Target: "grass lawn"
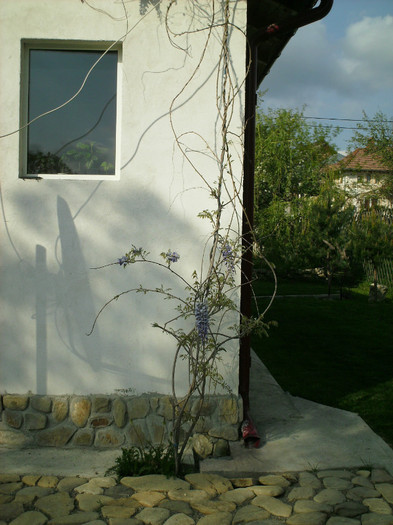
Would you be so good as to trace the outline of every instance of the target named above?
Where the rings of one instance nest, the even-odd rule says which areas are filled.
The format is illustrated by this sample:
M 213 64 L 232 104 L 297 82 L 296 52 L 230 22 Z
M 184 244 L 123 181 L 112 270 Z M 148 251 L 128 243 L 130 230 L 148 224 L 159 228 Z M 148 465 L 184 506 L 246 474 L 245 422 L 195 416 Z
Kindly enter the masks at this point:
M 341 300 L 332 300 L 309 298 L 292 298 L 276 299 L 265 319 L 278 321 L 278 327 L 271 327 L 269 338 L 253 338 L 252 347 L 282 387 L 293 395 L 324 404 L 356 412 L 387 442 L 393 447 L 393 302 L 390 297 L 383 303 L 369 304 L 367 294 L 367 285 L 351 291 L 348 298 Z M 307 292 L 280 291 L 280 284 L 278 293 L 327 293 L 307 282 Z M 267 303 L 267 299 L 258 299 L 259 306 L 262 310 Z M 281 289 L 291 290 L 291 283 L 282 283 Z M 299 289 L 299 283 L 293 283 L 293 290 Z M 263 290 L 266 285 L 259 283 L 259 289 Z

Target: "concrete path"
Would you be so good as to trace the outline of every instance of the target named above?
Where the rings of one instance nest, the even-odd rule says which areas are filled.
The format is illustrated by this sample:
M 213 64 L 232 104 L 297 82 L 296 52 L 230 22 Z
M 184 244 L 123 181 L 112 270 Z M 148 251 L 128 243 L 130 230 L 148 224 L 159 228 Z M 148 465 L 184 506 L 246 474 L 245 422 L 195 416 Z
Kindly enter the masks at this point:
M 250 398 L 251 414 L 265 444 L 258 449 L 253 448 L 247 449 L 240 443 L 231 446 L 232 460 L 207 459 L 202 464 L 202 471 L 207 472 L 219 472 L 226 475 L 249 475 L 262 472 L 282 472 L 318 469 L 351 468 L 366 466 L 382 467 L 393 475 L 393 451 L 357 414 L 329 407 L 289 395 L 283 391 L 254 352 L 252 358 Z

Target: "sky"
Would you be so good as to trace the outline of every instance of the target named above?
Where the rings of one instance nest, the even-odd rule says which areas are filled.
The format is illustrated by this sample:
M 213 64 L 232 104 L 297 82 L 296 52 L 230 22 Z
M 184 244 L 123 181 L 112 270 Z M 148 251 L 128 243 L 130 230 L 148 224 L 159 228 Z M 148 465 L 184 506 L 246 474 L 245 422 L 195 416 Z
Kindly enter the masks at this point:
M 364 110 L 370 119 L 379 111 L 383 112 L 388 120 L 393 120 L 393 0 L 335 0 L 332 9 L 324 19 L 302 28 L 297 31 L 273 66 L 269 74 L 262 83 L 259 91 L 261 108 L 288 108 L 301 110 L 305 106 L 304 116 L 355 119 L 362 119 Z M 346 129 L 341 131 L 335 142 L 340 152 L 348 151 L 348 141 L 355 131 Z M 331 124 L 344 127 L 356 127 L 356 122 L 340 121 L 318 120 L 320 124 Z

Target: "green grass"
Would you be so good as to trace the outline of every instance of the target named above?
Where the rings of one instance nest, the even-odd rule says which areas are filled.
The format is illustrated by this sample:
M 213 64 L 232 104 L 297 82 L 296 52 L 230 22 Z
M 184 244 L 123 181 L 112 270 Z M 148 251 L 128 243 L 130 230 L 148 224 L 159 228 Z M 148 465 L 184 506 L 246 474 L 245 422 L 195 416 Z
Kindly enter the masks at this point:
M 370 304 L 367 297 L 368 285 L 363 285 L 347 294 L 348 298 L 343 300 L 331 300 L 308 298 L 277 299 L 265 319 L 278 321 L 278 328 L 271 327 L 269 338 L 254 338 L 251 345 L 282 387 L 293 395 L 328 405 L 356 412 L 382 437 L 393 446 L 393 300 L 388 298 L 384 303 Z M 259 299 L 259 305 L 262 310 L 266 306 L 267 299 Z M 308 290 L 317 290 L 307 283 Z

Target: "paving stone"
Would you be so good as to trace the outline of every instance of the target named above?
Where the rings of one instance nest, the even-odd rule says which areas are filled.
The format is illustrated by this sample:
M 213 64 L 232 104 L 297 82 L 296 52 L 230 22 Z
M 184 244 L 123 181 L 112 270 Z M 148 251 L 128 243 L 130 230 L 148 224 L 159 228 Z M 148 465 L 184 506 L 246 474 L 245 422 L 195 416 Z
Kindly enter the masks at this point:
M 383 469 L 373 469 L 371 473 L 371 482 L 376 483 L 393 482 L 393 477 L 389 474 Z
M 163 508 L 157 507 L 155 508 L 149 508 L 143 509 L 140 513 L 136 515 L 136 518 L 141 521 L 147 525 L 161 525 L 168 519 L 170 515 L 170 510 Z
M 356 472 L 357 475 L 360 476 L 367 478 L 369 478 L 371 474 L 370 470 L 362 469 Z
M 295 502 L 294 509 L 293 509 L 295 513 L 321 512 L 327 513 L 331 513 L 333 509 L 332 506 L 325 503 L 319 503 L 315 501 L 311 500 L 300 500 Z
M 233 486 L 233 487 L 240 488 L 250 487 L 256 484 L 255 483 L 253 479 L 254 478 L 231 478 L 230 480 Z
M 323 478 L 323 483 L 325 487 L 326 488 L 330 488 L 340 490 L 347 490 L 353 487 L 353 484 L 348 480 L 343 478 L 337 477 L 332 477 L 328 476 Z
M 364 476 L 361 475 L 357 476 L 356 476 L 350 480 L 355 485 L 357 485 L 369 488 L 374 488 L 374 486 L 368 478 Z
M 376 514 L 377 513 L 367 513 L 369 514 L 364 514 L 362 517 L 362 525 L 393 525 L 393 518 L 392 516 Z
M 266 496 L 258 496 L 251 501 L 251 505 L 255 505 L 263 508 L 275 516 L 284 517 L 289 517 L 292 513 L 292 507 L 289 505 L 279 500 L 272 497 Z
M 50 518 L 56 518 L 67 515 L 73 510 L 74 506 L 74 501 L 67 493 L 63 492 L 59 492 L 38 499 L 35 503 L 35 507 L 46 514 L 50 516 Z
M 343 517 L 330 517 L 326 523 L 326 525 L 361 525 L 361 524 L 360 520 L 351 518 Z
M 136 513 L 136 508 L 128 506 L 105 505 L 101 507 L 101 512 L 104 518 L 129 518 Z
M 106 522 L 105 522 L 101 520 L 92 520 L 94 521 L 90 521 L 84 524 L 85 525 L 107 525 Z
M 380 497 L 380 492 L 371 488 L 363 487 L 358 486 L 348 490 L 346 494 L 348 499 L 354 500 L 357 501 L 361 501 L 366 498 Z
M 259 477 L 259 483 L 262 485 L 273 485 L 277 486 L 286 487 L 290 486 L 291 483 L 284 477 L 280 475 L 265 475 Z
M 168 495 L 169 499 L 177 501 L 183 501 L 188 502 L 191 504 L 195 502 L 202 501 L 208 498 L 208 494 L 205 491 L 196 489 L 192 490 L 185 490 L 180 489 L 176 490 L 169 490 Z
M 309 512 L 311 513 L 306 513 L 294 515 L 286 521 L 287 525 L 325 525 L 327 518 L 326 514 L 319 512 Z
M 307 486 L 309 487 L 296 487 L 292 489 L 289 493 L 287 497 L 288 501 L 292 502 L 294 501 L 311 499 L 315 494 L 315 490 L 311 487 Z
M 78 508 L 82 511 L 95 511 L 99 510 L 102 506 L 107 504 L 112 501 L 113 501 L 111 497 L 103 495 L 81 494 L 76 495 L 76 500 L 78 504 Z
M 230 501 L 238 505 L 242 505 L 246 501 L 253 498 L 256 493 L 250 488 L 237 488 L 220 495 L 218 499 L 225 501 Z
M 284 488 L 280 486 L 275 486 L 273 485 L 269 486 L 259 485 L 255 485 L 251 487 L 250 488 L 256 496 L 273 496 L 271 497 L 279 496 L 285 492 Z
M 392 504 L 393 504 L 393 486 L 392 484 L 384 483 L 379 483 L 374 485 L 377 491 L 381 494 L 386 501 Z
M 47 523 L 48 519 L 45 515 L 37 511 L 27 511 L 20 515 L 9 524 L 12 525 L 43 525 Z
M 257 521 L 261 521 L 269 517 L 269 513 L 265 510 L 260 508 L 253 505 L 249 505 L 242 507 L 238 510 L 234 516 L 232 521 L 233 525 L 253 522 Z
M 159 503 L 164 499 L 165 499 L 165 495 L 159 492 L 147 491 L 143 491 L 145 492 L 139 492 L 135 493 L 132 497 L 134 499 L 138 502 L 145 507 L 153 507 L 158 506 Z
M 23 487 L 23 483 L 21 482 L 9 482 L 11 483 L 6 483 L 0 484 L 0 494 L 13 494 L 15 493 Z
M 212 474 L 196 473 L 194 474 L 190 474 L 185 476 L 186 481 L 190 483 L 194 488 L 203 490 L 213 497 L 218 494 L 222 494 L 233 488 L 232 484 L 228 479 L 218 475 Z
M 162 492 L 166 492 L 174 490 L 183 489 L 188 490 L 191 485 L 187 482 L 178 478 L 168 478 L 163 475 L 145 475 L 147 476 L 131 477 L 125 477 L 120 480 L 120 483 L 137 491 L 144 491 L 148 490 Z
M 39 498 L 50 495 L 53 491 L 49 488 L 34 486 L 30 487 L 25 487 L 18 491 L 14 500 L 27 505 L 32 503 Z
M 351 479 L 353 476 L 352 472 L 348 470 L 342 469 L 344 470 L 330 470 L 320 471 L 316 474 L 319 478 L 332 477 L 337 477 L 347 479 Z
M 57 490 L 63 492 L 69 492 L 81 485 L 86 483 L 88 481 L 87 478 L 78 477 L 74 476 L 76 477 L 66 477 L 59 481 L 58 485 L 57 486 Z
M 231 525 L 232 521 L 232 514 L 229 512 L 216 512 L 216 513 L 208 515 L 203 517 L 197 521 L 197 525 Z
M 42 476 L 38 475 L 27 475 L 22 477 L 22 482 L 26 485 L 31 486 L 35 486 L 37 482 L 40 478 Z
M 11 503 L 7 503 L 0 505 L 0 518 L 6 521 L 9 521 L 14 519 L 24 512 L 24 508 L 22 504 L 18 502 L 9 502 Z
M 321 482 L 315 475 L 309 472 L 301 472 L 299 475 L 299 482 L 300 486 L 309 486 L 315 489 L 318 489 L 322 487 L 322 483 Z
M 104 489 L 98 485 L 87 482 L 87 483 L 80 485 L 75 488 L 75 491 L 80 494 L 85 493 L 85 494 L 100 495 L 104 493 Z
M 15 482 L 19 482 L 20 480 L 20 475 L 14 474 L 0 474 L 0 484 L 7 483 Z
M 90 521 L 95 520 L 99 517 L 98 513 L 94 512 L 82 512 L 80 513 L 58 517 L 50 520 L 46 525 L 85 525 Z
M 176 501 L 168 500 L 166 499 L 159 504 L 159 507 L 165 508 L 172 512 L 173 513 L 177 514 L 181 514 L 192 515 L 194 511 L 188 503 L 183 501 Z
M 354 501 L 347 501 L 335 506 L 335 514 L 346 517 L 356 517 L 368 512 L 368 508 L 360 502 Z
M 108 520 L 109 525 L 143 525 L 143 523 L 139 518 L 138 520 L 135 516 L 132 518 L 109 518 L 109 522 Z
M 108 488 L 104 488 L 104 494 L 113 498 L 124 498 L 129 497 L 134 493 L 133 489 L 120 484 L 113 487 Z
M 319 503 L 326 503 L 330 505 L 335 505 L 344 502 L 346 499 L 343 493 L 335 489 L 324 489 L 314 496 L 314 500 Z
M 50 488 L 55 488 L 57 485 L 59 481 L 58 477 L 54 476 L 42 476 L 39 480 L 37 484 L 39 487 Z
M 10 495 L 0 494 L 0 505 L 2 505 L 6 503 L 8 503 L 14 500 L 14 495 Z
M 392 509 L 390 505 L 385 501 L 381 498 L 366 498 L 363 500 L 363 504 L 368 507 L 370 512 L 373 512 L 379 514 L 392 514 Z
M 164 525 L 195 525 L 195 520 L 190 517 L 184 514 L 180 513 L 173 515 L 164 522 Z M 230 525 L 230 521 L 229 524 Z
M 89 480 L 89 481 L 92 485 L 96 485 L 103 488 L 108 488 L 113 487 L 116 485 L 116 481 L 114 477 L 94 477 Z
M 203 500 L 201 501 L 191 502 L 191 505 L 194 509 L 202 514 L 213 514 L 219 512 L 232 512 L 236 510 L 236 505 L 232 502 L 216 500 L 212 501 L 213 500 Z

